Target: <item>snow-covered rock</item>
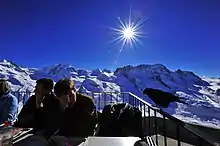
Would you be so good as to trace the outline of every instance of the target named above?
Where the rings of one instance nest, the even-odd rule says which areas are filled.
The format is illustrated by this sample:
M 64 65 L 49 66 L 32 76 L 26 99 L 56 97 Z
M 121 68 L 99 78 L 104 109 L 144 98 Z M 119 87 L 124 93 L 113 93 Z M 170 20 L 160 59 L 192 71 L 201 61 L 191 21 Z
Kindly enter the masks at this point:
M 88 91 L 99 92 L 103 92 L 103 89 L 101 85 L 100 87 L 100 85 L 96 79 L 92 78 L 87 78 L 82 82 L 82 86 L 86 88 Z
M 49 67 L 45 67 L 39 70 L 42 71 L 50 75 L 60 77 L 58 78 L 69 77 L 73 75 L 77 74 L 77 70 L 72 66 L 67 64 L 56 64 L 56 65 Z
M 110 74 L 106 72 L 104 72 L 102 73 L 98 75 L 97 74 L 97 79 L 108 82 L 112 82 L 114 80 L 114 76 L 113 76 Z
M 99 76 L 97 75 L 101 74 L 102 71 L 99 69 L 94 69 L 96 70 L 92 70 L 91 75 L 92 76 Z

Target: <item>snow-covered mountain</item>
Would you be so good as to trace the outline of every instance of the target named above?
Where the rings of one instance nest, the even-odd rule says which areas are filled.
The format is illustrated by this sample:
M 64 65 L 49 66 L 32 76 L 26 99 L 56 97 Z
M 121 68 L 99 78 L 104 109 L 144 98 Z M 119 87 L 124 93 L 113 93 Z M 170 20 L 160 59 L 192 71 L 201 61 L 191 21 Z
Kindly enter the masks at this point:
M 8 79 L 13 91 L 33 91 L 36 80 L 43 77 L 48 77 L 54 79 L 55 83 L 59 79 L 65 77 L 71 77 L 75 82 L 76 88 L 82 92 L 131 92 L 141 98 L 153 105 L 152 101 L 146 96 L 142 95 L 142 90 L 147 87 L 156 88 L 173 93 L 185 98 L 185 101 L 190 105 L 185 105 L 177 103 L 170 104 L 170 107 L 164 110 L 177 117 L 187 122 L 191 122 L 214 126 L 220 126 L 220 78 L 199 77 L 192 72 L 179 70 L 175 71 L 171 71 L 164 66 L 160 64 L 149 65 L 129 66 L 118 68 L 113 72 L 107 69 L 101 70 L 102 69 L 88 70 L 76 68 L 70 65 L 58 64 L 52 66 L 39 69 L 21 67 L 12 62 L 3 59 L 0 63 L 0 78 L 4 78 Z

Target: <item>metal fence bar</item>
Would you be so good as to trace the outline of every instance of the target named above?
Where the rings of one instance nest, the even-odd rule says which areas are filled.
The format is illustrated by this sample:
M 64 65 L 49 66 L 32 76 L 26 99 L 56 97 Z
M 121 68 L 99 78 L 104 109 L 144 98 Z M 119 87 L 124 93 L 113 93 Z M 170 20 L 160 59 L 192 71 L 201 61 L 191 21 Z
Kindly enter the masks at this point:
M 180 135 L 180 131 L 179 127 L 180 129 L 179 125 L 180 127 L 179 123 L 176 123 L 177 128 L 176 126 L 176 132 L 177 138 L 178 146 L 181 146 Z
M 164 132 L 163 130 L 164 138 L 164 145 L 167 146 L 167 141 L 166 128 L 166 120 L 164 114 L 163 117 L 163 125 L 164 129 L 163 127 Z
M 101 110 L 101 101 L 100 103 L 101 94 L 98 94 L 98 109 Z
M 158 134 L 157 121 L 157 115 L 155 114 L 157 114 L 155 110 L 154 112 L 154 125 L 155 131 L 156 141 L 156 145 L 158 145 Z
M 151 135 L 151 119 L 150 110 L 151 112 L 149 105 L 148 107 L 145 103 L 145 107 L 146 105 L 148 109 L 148 117 L 149 121 L 148 119 L 148 125 L 149 135 Z

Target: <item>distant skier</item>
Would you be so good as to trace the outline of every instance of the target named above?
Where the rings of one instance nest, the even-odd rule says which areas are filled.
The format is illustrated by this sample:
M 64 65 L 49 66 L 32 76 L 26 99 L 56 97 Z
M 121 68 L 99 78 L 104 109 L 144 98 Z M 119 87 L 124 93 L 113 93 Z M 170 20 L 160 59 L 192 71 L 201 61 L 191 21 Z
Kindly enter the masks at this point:
M 157 89 L 150 88 L 146 88 L 143 90 L 143 94 L 147 95 L 156 105 L 163 108 L 167 108 L 171 102 L 177 102 L 185 104 L 188 104 L 184 101 L 180 99 L 184 99 L 183 98 L 176 96 L 168 92 L 165 92 L 161 90 Z

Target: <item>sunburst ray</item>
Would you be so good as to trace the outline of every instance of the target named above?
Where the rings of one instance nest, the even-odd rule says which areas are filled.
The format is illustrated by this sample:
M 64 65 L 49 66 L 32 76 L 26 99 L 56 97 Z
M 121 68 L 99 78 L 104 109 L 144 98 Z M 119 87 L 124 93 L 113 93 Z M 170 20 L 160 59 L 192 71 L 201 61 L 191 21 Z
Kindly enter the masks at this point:
M 129 15 L 127 22 L 122 20 L 120 17 L 117 17 L 117 22 L 118 20 L 119 26 L 116 28 L 110 28 L 111 30 L 115 32 L 118 36 L 111 41 L 110 43 L 116 43 L 121 42 L 121 45 L 118 53 L 117 56 L 116 60 L 117 60 L 120 55 L 124 49 L 125 45 L 132 49 L 133 52 L 134 50 L 134 46 L 137 46 L 137 43 L 141 44 L 140 39 L 143 35 L 147 34 L 139 30 L 143 27 L 143 24 L 146 20 L 148 18 L 144 17 L 139 18 L 141 19 L 136 20 L 132 19 L 132 14 L 130 10 Z

